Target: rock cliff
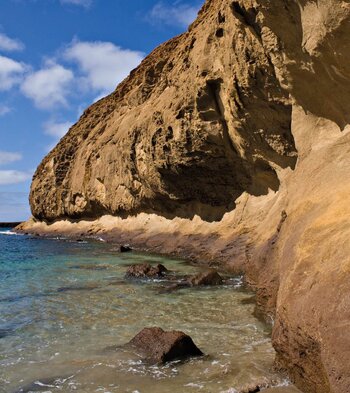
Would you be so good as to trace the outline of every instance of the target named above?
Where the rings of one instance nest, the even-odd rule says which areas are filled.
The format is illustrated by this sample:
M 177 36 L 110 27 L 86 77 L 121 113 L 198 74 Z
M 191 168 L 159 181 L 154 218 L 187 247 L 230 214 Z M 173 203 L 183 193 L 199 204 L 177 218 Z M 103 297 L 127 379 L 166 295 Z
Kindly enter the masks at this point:
M 149 55 L 111 95 L 92 105 L 40 165 L 33 179 L 30 200 L 34 219 L 23 225 L 22 230 L 37 232 L 106 233 L 115 239 L 128 240 L 151 249 L 187 255 L 203 261 L 225 264 L 234 271 L 244 271 L 248 281 L 257 291 L 259 307 L 274 317 L 273 342 L 277 353 L 276 364 L 287 370 L 298 386 L 308 393 L 349 393 L 350 379 L 350 335 L 347 330 L 350 319 L 350 177 L 350 2 L 337 0 L 207 0 L 195 21 L 187 32 L 162 45 Z

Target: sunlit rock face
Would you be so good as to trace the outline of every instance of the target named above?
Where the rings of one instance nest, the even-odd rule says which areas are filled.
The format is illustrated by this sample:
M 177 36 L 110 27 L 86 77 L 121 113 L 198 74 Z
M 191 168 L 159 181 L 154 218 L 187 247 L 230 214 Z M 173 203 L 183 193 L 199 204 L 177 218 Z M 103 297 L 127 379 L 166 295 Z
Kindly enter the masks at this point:
M 80 218 L 95 218 L 103 214 L 124 215 L 147 211 L 170 216 L 193 217 L 196 213 L 206 220 L 217 220 L 235 207 L 235 201 L 245 190 L 253 195 L 265 195 L 269 189 L 278 190 L 279 186 L 276 168 L 295 167 L 296 151 L 291 130 L 291 102 L 288 92 L 281 88 L 269 51 L 264 46 L 261 30 L 256 21 L 256 10 L 246 10 L 237 3 L 213 1 L 207 3 L 188 32 L 160 46 L 109 96 L 87 109 L 79 121 L 40 165 L 33 181 L 31 196 L 33 215 L 39 219 L 52 220 L 63 217 Z

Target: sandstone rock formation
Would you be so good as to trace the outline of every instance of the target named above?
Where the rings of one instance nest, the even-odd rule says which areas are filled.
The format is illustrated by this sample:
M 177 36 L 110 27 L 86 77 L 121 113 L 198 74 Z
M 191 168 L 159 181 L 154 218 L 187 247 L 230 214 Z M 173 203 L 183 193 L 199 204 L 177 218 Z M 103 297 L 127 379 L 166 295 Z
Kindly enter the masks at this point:
M 87 109 L 79 121 L 43 161 L 34 176 L 30 199 L 34 220 L 22 226 L 22 230 L 36 232 L 97 233 L 159 251 L 176 253 L 225 264 L 233 270 L 246 273 L 247 280 L 256 289 L 259 306 L 274 318 L 273 342 L 277 352 L 277 362 L 306 393 L 344 393 L 350 390 L 350 335 L 347 329 L 350 319 L 350 181 L 350 0 L 207 0 L 198 17 L 186 33 L 160 46 L 109 96 Z
M 193 217 L 196 213 L 207 220 L 218 219 L 234 207 L 234 202 L 245 190 L 254 195 L 266 194 L 269 188 L 277 191 L 279 184 L 276 168 L 295 167 L 296 151 L 290 126 L 292 106 L 287 93 L 281 88 L 271 58 L 254 28 L 246 25 L 244 13 L 236 3 L 225 5 L 211 1 L 202 10 L 200 19 L 194 24 L 189 32 L 166 43 L 158 48 L 109 96 L 87 109 L 79 121 L 40 165 L 33 179 L 30 200 L 33 214 L 36 218 L 50 221 L 59 218 L 97 218 L 104 214 L 120 215 L 153 212 L 170 217 Z

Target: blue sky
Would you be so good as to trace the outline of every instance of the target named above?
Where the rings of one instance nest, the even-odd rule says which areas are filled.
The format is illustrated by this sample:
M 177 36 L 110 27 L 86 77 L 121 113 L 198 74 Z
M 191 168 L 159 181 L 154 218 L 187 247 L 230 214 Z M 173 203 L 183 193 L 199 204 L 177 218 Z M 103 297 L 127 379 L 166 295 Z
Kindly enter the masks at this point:
M 31 215 L 27 201 L 31 178 L 35 169 L 42 159 L 76 121 L 84 109 L 96 100 L 114 90 L 115 86 L 155 47 L 166 40 L 184 31 L 194 18 L 201 5 L 201 0 L 11 0 L 0 0 L 0 221 L 25 220 Z

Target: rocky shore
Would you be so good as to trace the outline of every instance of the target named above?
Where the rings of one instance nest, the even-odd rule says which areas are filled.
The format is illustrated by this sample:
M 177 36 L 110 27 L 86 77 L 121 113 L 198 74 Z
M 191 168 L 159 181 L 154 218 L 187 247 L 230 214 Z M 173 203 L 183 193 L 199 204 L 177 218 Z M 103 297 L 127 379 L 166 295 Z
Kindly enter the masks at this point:
M 350 385 L 350 336 L 346 328 L 350 320 L 350 241 L 350 181 L 350 99 L 350 7 L 347 1 L 325 0 L 315 2 L 311 0 L 295 1 L 242 0 L 238 1 L 207 0 L 189 31 L 160 46 L 110 95 L 88 108 L 77 123 L 39 166 L 33 180 L 30 199 L 34 219 L 20 225 L 17 230 L 31 233 L 79 237 L 91 236 L 152 251 L 178 255 L 245 275 L 247 283 L 256 291 L 258 308 L 275 322 L 272 337 L 278 367 L 287 370 L 292 380 L 306 393 L 347 393 Z

